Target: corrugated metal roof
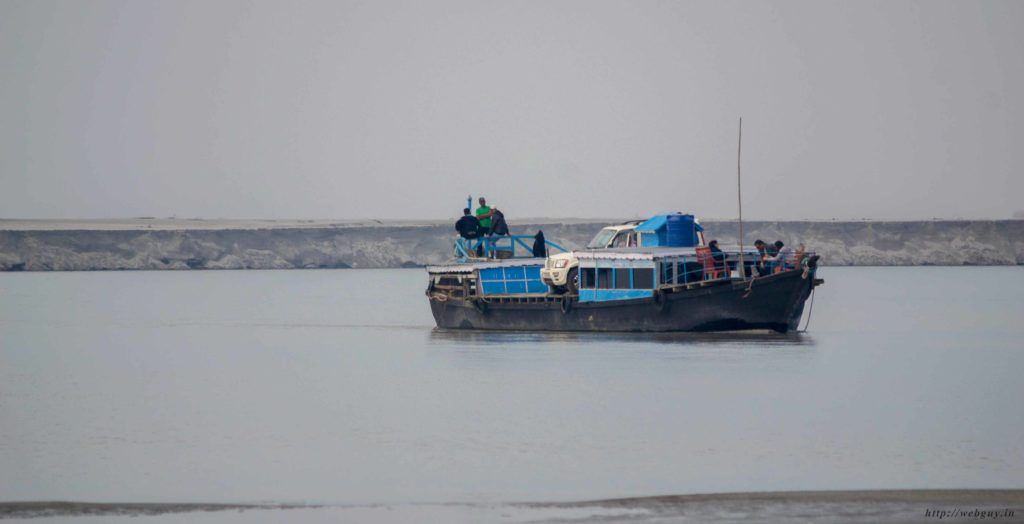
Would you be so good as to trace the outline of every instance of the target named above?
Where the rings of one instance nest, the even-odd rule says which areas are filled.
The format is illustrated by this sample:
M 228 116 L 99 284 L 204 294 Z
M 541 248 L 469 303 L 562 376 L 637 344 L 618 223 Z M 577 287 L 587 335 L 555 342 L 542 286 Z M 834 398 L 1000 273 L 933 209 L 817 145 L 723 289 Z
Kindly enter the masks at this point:
M 521 259 L 509 259 L 497 261 L 477 262 L 462 262 L 439 265 L 430 265 L 424 267 L 428 273 L 467 273 L 479 269 L 497 268 L 506 267 L 518 267 L 535 266 L 542 267 L 545 263 L 545 258 L 523 258 Z

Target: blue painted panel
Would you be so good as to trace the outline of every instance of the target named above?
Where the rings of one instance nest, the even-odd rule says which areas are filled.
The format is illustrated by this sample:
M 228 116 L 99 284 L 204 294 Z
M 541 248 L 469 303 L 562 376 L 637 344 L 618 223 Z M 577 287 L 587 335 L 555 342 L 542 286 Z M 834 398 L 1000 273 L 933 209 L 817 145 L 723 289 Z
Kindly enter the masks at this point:
M 505 282 L 486 282 L 482 282 L 482 287 L 484 294 L 501 294 L 505 293 Z
M 504 275 L 506 280 L 521 280 L 525 279 L 525 273 L 523 267 L 505 267 L 504 270 Z
M 525 266 L 503 267 L 480 269 L 479 273 L 483 293 L 488 295 L 507 294 L 545 293 L 549 288 L 540 281 L 540 271 L 543 264 L 533 264 Z
M 507 293 L 514 294 L 519 294 L 526 293 L 526 282 L 521 280 L 515 281 L 506 281 L 506 287 Z
M 486 269 L 480 269 L 480 277 L 482 281 L 500 281 L 504 280 L 502 268 L 490 268 Z
M 651 297 L 653 294 L 653 290 L 633 289 L 581 289 L 579 292 L 579 299 L 581 302 L 602 301 L 608 301 L 634 299 Z
M 527 283 L 528 292 L 533 293 L 544 293 L 548 291 L 548 287 L 540 280 L 528 280 Z

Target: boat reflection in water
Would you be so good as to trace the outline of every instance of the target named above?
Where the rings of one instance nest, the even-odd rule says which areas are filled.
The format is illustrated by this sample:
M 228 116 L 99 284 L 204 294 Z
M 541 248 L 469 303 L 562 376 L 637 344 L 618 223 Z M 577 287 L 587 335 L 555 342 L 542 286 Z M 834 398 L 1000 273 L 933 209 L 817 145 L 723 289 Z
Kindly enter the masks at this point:
M 459 347 L 506 347 L 519 345 L 558 344 L 572 345 L 596 341 L 611 343 L 620 343 L 616 347 L 627 350 L 633 345 L 646 349 L 659 345 L 669 345 L 675 347 L 697 348 L 746 347 L 761 349 L 767 347 L 811 348 L 815 346 L 815 338 L 806 333 L 790 332 L 783 336 L 768 331 L 678 332 L 612 332 L 602 333 L 575 331 L 540 331 L 536 332 L 489 330 L 475 330 L 435 328 L 428 333 L 431 343 L 452 343 Z
M 507 246 L 483 239 L 472 244 L 460 239 L 455 246 L 457 258 L 448 263 L 426 267 L 430 280 L 426 292 L 437 327 L 447 329 L 591 332 L 645 332 L 771 330 L 781 333 L 798 330 L 806 300 L 822 281 L 816 278 L 818 255 L 802 250 L 764 266 L 757 251 L 726 248 L 714 253 L 704 245 L 703 229 L 692 216 L 675 213 L 602 230 L 586 250 L 567 251 L 549 242 L 549 249 L 560 251 L 545 258 L 516 257 L 516 245 L 526 246 L 521 236 L 500 237 Z M 482 258 L 469 256 L 481 252 Z

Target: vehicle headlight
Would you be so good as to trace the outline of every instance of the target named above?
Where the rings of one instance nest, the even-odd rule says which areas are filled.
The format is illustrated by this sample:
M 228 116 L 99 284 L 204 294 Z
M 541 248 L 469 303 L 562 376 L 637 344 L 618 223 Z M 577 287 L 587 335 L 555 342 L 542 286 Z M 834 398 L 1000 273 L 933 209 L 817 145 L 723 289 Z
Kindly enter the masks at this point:
M 559 269 L 564 268 L 568 266 L 569 261 L 565 259 L 554 260 L 554 267 Z

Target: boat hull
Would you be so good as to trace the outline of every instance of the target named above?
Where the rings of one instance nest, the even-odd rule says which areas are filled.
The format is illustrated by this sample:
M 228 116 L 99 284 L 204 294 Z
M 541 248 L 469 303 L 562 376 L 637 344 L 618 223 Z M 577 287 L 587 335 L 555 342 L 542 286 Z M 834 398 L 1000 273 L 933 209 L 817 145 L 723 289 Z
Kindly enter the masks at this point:
M 678 290 L 653 298 L 600 302 L 579 302 L 572 298 L 536 300 L 472 300 L 454 299 L 429 301 L 438 328 L 457 329 L 536 331 L 584 331 L 639 332 L 762 330 L 769 329 L 784 333 L 798 328 L 805 302 L 815 285 L 815 268 L 788 271 L 746 282 L 736 281 L 711 282 L 704 286 Z

